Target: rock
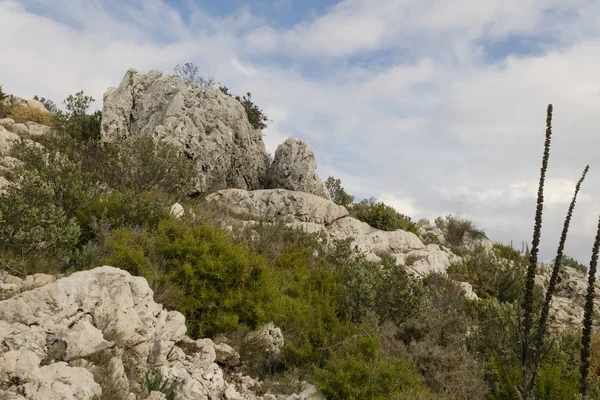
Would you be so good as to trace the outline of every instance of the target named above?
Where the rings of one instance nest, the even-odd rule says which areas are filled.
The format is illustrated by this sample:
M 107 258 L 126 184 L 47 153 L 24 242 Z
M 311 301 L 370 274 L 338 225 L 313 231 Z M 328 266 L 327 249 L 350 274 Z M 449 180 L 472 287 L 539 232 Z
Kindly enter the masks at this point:
M 145 400 L 165 400 L 167 399 L 166 395 L 161 392 L 156 391 L 152 391 L 149 395 Z
M 215 345 L 214 346 L 216 354 L 216 361 L 229 366 L 238 366 L 240 363 L 240 355 L 230 346 L 224 343 L 220 343 Z
M 285 398 L 285 400 L 324 400 L 326 399 L 323 395 L 319 394 L 317 387 L 304 381 L 301 384 L 301 393 L 291 395 Z
M 410 272 L 420 277 L 424 277 L 434 272 L 444 274 L 446 274 L 447 267 L 452 263 L 460 260 L 460 258 L 447 249 L 441 247 L 435 244 L 430 244 L 419 250 L 411 251 L 407 256 L 407 260 L 412 258 L 413 262 L 409 263 L 408 260 L 405 264 L 408 272 Z
M 492 252 L 493 246 L 493 242 L 486 237 L 475 237 L 471 232 L 466 232 L 461 243 L 461 247 L 468 252 L 471 252 L 478 248 L 482 248 L 487 253 Z
M 3 280 L 4 283 L 9 284 L 15 284 L 20 287 L 21 287 L 23 281 L 21 278 L 8 274 Z
M 351 217 L 346 217 L 337 220 L 327 229 L 332 240 L 341 240 L 349 238 L 354 238 L 352 246 L 362 252 L 375 254 L 384 252 L 397 253 L 404 253 L 413 250 L 419 250 L 425 247 L 418 237 L 415 234 L 401 230 L 391 231 L 382 231 L 372 227 L 366 223 Z
M 23 123 L 15 123 L 12 128 L 12 132 L 18 135 L 27 135 L 29 134 L 29 130 L 27 126 Z
M 276 149 L 274 159 L 268 173 L 268 184 L 269 188 L 279 188 L 309 193 L 331 200 L 329 192 L 324 183 L 316 173 L 317 165 L 315 153 L 313 149 L 305 142 L 296 138 L 290 137 Z
M 13 101 L 14 106 L 21 106 L 35 109 L 47 114 L 50 114 L 50 111 L 46 109 L 46 107 L 39 101 L 31 99 L 26 99 L 15 96 L 11 96 L 11 98 L 6 100 Z
M 281 189 L 247 191 L 236 189 L 228 189 L 216 192 L 206 197 L 206 201 L 215 202 L 234 213 L 241 214 L 249 214 L 253 219 L 271 222 L 281 221 L 286 222 L 309 222 L 328 225 L 339 219 L 348 215 L 348 211 L 344 207 L 312 194 Z
M 3 176 L 0 176 L 0 195 L 3 195 L 8 192 L 7 191 L 8 186 L 12 183 Z
M 181 218 L 184 214 L 185 212 L 183 206 L 182 207 L 179 203 L 175 203 L 171 206 L 170 210 L 170 214 L 174 217 L 177 218 Z
M 26 122 L 25 124 L 27 128 L 29 134 L 35 136 L 41 136 L 46 135 L 52 131 L 52 128 L 49 126 L 40 124 L 33 122 Z
M 4 156 L 8 154 L 12 148 L 15 142 L 19 140 L 19 136 L 16 134 L 7 130 L 4 126 L 0 126 L 0 156 Z
M 197 190 L 203 192 L 227 188 L 258 189 L 263 185 L 267 167 L 267 155 L 261 133 L 253 128 L 248 119 L 244 108 L 239 101 L 222 93 L 218 88 L 210 88 L 204 91 L 196 85 L 188 86 L 176 75 L 164 75 L 158 71 L 152 71 L 145 75 L 129 69 L 118 88 L 109 88 L 104 95 L 104 100 L 101 136 L 104 141 L 113 141 L 132 137 L 147 136 L 173 144 L 195 162 L 198 175 Z
M 460 282 L 460 286 L 463 293 L 465 297 L 466 298 L 470 300 L 477 300 L 479 299 L 476 293 L 474 292 L 471 284 L 467 282 Z
M 264 326 L 255 332 L 251 332 L 248 336 L 249 339 L 256 339 L 263 343 L 264 347 L 264 352 L 271 356 L 280 354 L 281 350 L 284 345 L 284 338 L 280 328 L 275 327 L 273 323 L 269 323 Z
M 4 119 L 0 119 L 0 126 L 1 126 L 10 131 L 11 131 L 13 126 L 15 123 L 15 121 L 13 119 L 9 118 L 2 118 Z
M 4 300 L 12 297 L 18 293 L 20 292 L 20 285 L 8 283 L 0 283 L 0 300 Z
M 56 277 L 52 275 L 39 273 L 37 274 L 27 276 L 23 282 L 21 287 L 22 291 L 26 291 L 43 286 L 56 281 Z

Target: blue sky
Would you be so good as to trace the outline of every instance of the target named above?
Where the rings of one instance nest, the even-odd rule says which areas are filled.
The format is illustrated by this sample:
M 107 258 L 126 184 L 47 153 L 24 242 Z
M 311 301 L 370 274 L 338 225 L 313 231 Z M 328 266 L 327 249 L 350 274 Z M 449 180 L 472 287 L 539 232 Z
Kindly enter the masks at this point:
M 346 190 L 360 198 L 374 196 L 415 219 L 458 213 L 474 220 L 494 241 L 519 243 L 531 240 L 547 103 L 555 104 L 554 136 L 546 192 L 541 259 L 552 259 L 574 186 L 587 162 L 592 166 L 576 209 L 566 251 L 587 264 L 600 208 L 600 165 L 598 161 L 600 114 L 600 2 L 589 0 L 363 0 L 324 1 L 274 0 L 265 1 L 117 0 L 0 0 L 0 82 L 8 92 L 29 98 L 36 94 L 59 101 L 82 88 L 97 99 L 96 108 L 102 108 L 102 95 L 109 86 L 117 86 L 129 67 L 144 72 L 156 69 L 170 74 L 177 63 L 195 62 L 203 75 L 212 75 L 236 93 L 250 92 L 272 121 L 264 132 L 267 149 L 272 152 L 289 135 L 304 139 L 316 150 L 319 175 L 340 177 Z

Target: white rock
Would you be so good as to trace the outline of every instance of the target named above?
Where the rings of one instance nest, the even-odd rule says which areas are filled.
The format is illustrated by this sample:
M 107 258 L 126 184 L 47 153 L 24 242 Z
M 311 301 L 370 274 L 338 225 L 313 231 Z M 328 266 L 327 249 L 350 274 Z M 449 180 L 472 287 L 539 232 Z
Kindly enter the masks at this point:
M 4 126 L 0 126 L 0 156 L 8 154 L 12 148 L 15 142 L 19 140 L 19 136 L 16 134 L 7 130 Z
M 170 209 L 170 213 L 173 217 L 177 218 L 181 218 L 184 214 L 185 213 L 184 209 L 182 205 L 178 203 L 174 203 L 171 207 Z
M 52 131 L 52 127 L 44 125 L 29 121 L 24 124 L 27 126 L 28 133 L 31 135 L 37 136 L 41 136 L 46 135 Z
M 316 156 L 314 150 L 305 142 L 294 137 L 290 137 L 276 149 L 274 159 L 268 173 L 268 182 L 269 188 L 278 188 L 309 193 L 331 200 L 330 194 L 324 183 L 316 173 L 317 165 Z

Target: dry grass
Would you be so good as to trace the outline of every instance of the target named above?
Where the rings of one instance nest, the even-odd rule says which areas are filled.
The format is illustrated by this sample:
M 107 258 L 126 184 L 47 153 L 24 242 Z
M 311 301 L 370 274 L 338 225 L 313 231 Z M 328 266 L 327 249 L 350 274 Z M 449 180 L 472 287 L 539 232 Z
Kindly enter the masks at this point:
M 51 114 L 47 113 L 35 108 L 31 108 L 26 106 L 20 105 L 13 107 L 8 117 L 14 120 L 18 123 L 28 122 L 29 121 L 48 126 L 52 126 L 52 118 Z

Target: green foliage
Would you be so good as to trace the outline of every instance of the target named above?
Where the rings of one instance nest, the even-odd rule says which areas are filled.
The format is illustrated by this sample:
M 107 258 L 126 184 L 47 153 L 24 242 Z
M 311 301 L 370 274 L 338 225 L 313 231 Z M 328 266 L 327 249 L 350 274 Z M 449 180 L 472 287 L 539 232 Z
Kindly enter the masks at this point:
M 401 214 L 392 207 L 387 205 L 382 202 L 378 202 L 373 198 L 362 200 L 359 204 L 354 204 L 350 211 L 350 215 L 366 223 L 375 228 L 388 231 L 392 231 L 400 229 L 417 234 L 417 226 L 411 221 L 410 217 Z
M 2 85 L 0 85 L 0 119 L 8 117 L 8 116 L 11 112 L 13 107 L 14 107 L 14 102 L 11 95 L 7 95 L 3 90 Z
M 336 204 L 346 206 L 350 204 L 354 201 L 354 196 L 347 194 L 341 185 L 340 179 L 336 179 L 330 175 L 325 182 L 325 184 L 329 192 L 332 199 Z
M 457 216 L 447 215 L 444 219 L 440 217 L 435 219 L 435 224 L 437 228 L 441 229 L 444 233 L 448 244 L 453 247 L 459 247 L 463 242 L 465 235 L 469 235 L 471 239 L 478 239 L 486 237 L 484 232 L 476 228 L 472 221 L 465 218 L 461 218 Z
M 495 246 L 493 255 L 484 249 L 480 248 L 465 256 L 458 262 L 451 264 L 447 270 L 449 277 L 458 281 L 465 281 L 471 284 L 476 294 L 481 298 L 496 297 L 503 302 L 511 302 L 520 298 L 524 288 L 524 281 L 527 265 L 527 260 L 519 254 L 512 253 L 503 247 Z M 500 254 L 506 255 L 512 259 L 503 258 Z
M 156 391 L 164 394 L 167 400 L 174 400 L 175 396 L 175 392 L 177 388 L 176 382 L 171 382 L 167 379 L 163 380 L 160 374 L 153 375 L 147 374 L 145 378 L 146 392 L 148 396 L 151 392 Z
M 234 95 L 230 93 L 228 88 L 224 86 L 219 87 L 222 93 L 233 97 L 242 104 L 247 114 L 248 120 L 253 127 L 258 130 L 262 130 L 266 129 L 267 125 L 268 117 L 264 113 L 262 109 L 252 102 L 251 97 L 251 93 L 247 91 L 247 94 L 242 97 Z
M 574 269 L 584 274 L 587 274 L 588 270 L 586 266 L 575 259 L 567 255 L 563 255 L 561 259 L 561 267 L 569 267 Z
M 189 335 L 193 337 L 201 337 L 235 329 L 240 323 L 253 327 L 265 321 L 277 293 L 264 258 L 250 251 L 247 246 L 235 244 L 229 236 L 206 225 L 202 225 L 191 227 L 182 222 L 163 219 L 155 232 L 141 231 L 136 232 L 130 229 L 117 229 L 113 238 L 108 242 L 113 250 L 106 263 L 154 281 L 168 282 L 182 289 L 185 296 L 178 308 L 186 317 Z
M 315 372 L 317 383 L 324 395 L 329 399 L 351 400 L 374 399 L 418 399 L 432 398 L 422 379 L 409 362 L 396 358 L 388 358 L 381 351 L 378 336 L 360 336 L 337 347 L 323 369 L 318 367 Z
M 20 177 L 15 184 L 8 187 L 5 195 L 0 196 L 0 249 L 10 251 L 17 256 L 24 257 L 48 253 L 54 254 L 58 257 L 64 257 L 77 242 L 80 232 L 79 227 L 73 219 L 67 216 L 64 209 L 55 202 L 57 194 L 54 188 L 37 172 L 24 170 L 19 173 Z
M 62 133 L 72 138 L 82 141 L 96 140 L 100 139 L 100 133 L 102 112 L 98 111 L 88 115 L 88 111 L 92 104 L 95 100 L 90 96 L 85 95 L 82 90 L 74 95 L 69 95 L 63 102 L 66 112 L 59 110 L 53 114 L 54 118 L 54 126 Z

